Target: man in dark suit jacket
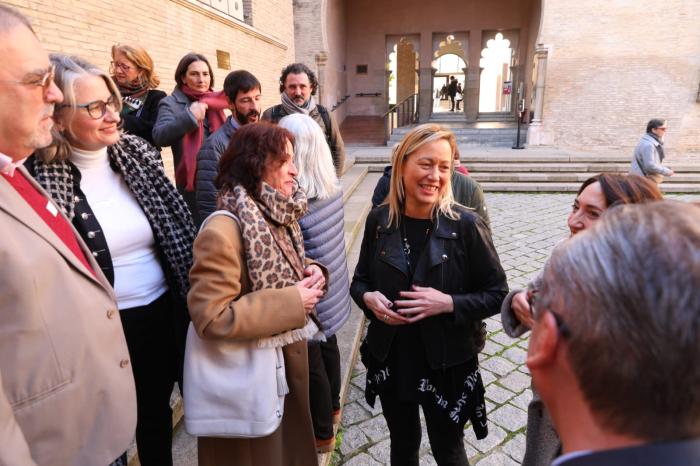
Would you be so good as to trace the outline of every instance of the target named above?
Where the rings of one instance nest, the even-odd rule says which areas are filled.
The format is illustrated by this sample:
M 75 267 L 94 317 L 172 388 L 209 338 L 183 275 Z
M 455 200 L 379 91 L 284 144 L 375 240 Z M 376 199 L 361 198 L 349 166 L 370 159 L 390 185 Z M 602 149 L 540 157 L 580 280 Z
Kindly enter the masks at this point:
M 612 207 L 594 227 L 558 245 L 545 266 L 542 285 L 529 293 L 535 321 L 529 345 L 527 362 L 535 386 L 550 413 L 562 441 L 564 455 L 554 461 L 553 466 L 684 466 L 700 464 L 700 364 L 700 272 L 700 206 L 672 201 L 654 203 Z

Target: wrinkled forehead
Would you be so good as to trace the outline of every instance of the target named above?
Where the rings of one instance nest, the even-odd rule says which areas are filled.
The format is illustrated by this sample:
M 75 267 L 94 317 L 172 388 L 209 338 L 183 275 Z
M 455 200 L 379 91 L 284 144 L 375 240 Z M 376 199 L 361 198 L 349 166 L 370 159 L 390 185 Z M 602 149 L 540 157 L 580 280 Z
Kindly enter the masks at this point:
M 0 32 L 0 57 L 2 57 L 3 64 L 0 68 L 0 79 L 18 80 L 22 78 L 25 74 L 45 70 L 49 65 L 49 59 L 47 53 L 33 32 L 23 25 L 19 25 L 5 32 Z

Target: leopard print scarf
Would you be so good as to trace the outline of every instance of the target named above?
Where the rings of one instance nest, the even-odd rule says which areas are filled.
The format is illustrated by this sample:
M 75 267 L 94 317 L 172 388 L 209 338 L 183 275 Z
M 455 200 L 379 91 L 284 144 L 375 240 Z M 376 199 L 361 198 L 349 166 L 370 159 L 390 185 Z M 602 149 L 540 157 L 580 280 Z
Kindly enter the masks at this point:
M 304 277 L 304 262 L 305 258 L 302 232 L 297 220 L 307 212 L 307 199 L 303 190 L 297 189 L 292 197 L 286 197 L 263 181 L 258 199 L 254 199 L 242 186 L 237 185 L 231 189 L 223 189 L 217 198 L 217 208 L 232 212 L 239 220 L 247 269 L 253 291 L 269 288 L 282 288 L 293 285 Z M 319 328 L 310 318 L 305 327 L 260 340 L 258 347 L 280 346 L 302 340 L 318 338 Z

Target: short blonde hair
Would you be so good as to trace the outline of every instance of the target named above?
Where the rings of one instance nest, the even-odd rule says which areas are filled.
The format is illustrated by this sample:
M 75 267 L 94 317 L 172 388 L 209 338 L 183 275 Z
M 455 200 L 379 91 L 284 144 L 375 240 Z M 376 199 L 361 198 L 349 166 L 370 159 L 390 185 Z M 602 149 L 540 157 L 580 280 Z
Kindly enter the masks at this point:
M 450 172 L 454 164 L 454 153 L 456 149 L 456 140 L 453 133 L 436 124 L 423 124 L 410 131 L 398 145 L 394 148 L 392 156 L 392 172 L 388 197 L 389 213 L 389 226 L 393 225 L 398 227 L 401 215 L 404 209 L 405 199 L 405 191 L 403 183 L 403 167 L 408 157 L 420 148 L 429 143 L 440 140 L 446 140 L 449 144 L 451 149 L 450 160 Z M 442 214 L 452 219 L 457 219 L 459 214 L 452 208 L 455 204 L 451 183 L 451 177 L 448 177 L 447 183 L 436 204 L 433 208 L 432 217 Z
M 112 45 L 111 53 L 113 61 L 117 53 L 123 54 L 126 58 L 137 66 L 140 71 L 139 78 L 142 84 L 149 88 L 154 89 L 158 87 L 160 83 L 160 81 L 154 69 L 154 62 L 146 50 L 142 47 L 138 45 L 119 44 Z

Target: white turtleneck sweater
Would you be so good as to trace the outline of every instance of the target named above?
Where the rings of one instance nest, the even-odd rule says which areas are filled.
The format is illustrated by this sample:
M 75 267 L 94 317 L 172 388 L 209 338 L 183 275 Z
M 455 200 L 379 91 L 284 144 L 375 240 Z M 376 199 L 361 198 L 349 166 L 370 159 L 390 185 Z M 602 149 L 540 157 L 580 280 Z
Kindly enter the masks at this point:
M 119 309 L 122 310 L 149 304 L 167 290 L 164 272 L 157 257 L 154 235 L 146 216 L 121 175 L 114 172 L 110 166 L 106 148 L 98 151 L 85 151 L 72 148 L 71 160 L 81 173 L 81 181 L 80 186 L 94 214 L 102 229 L 107 242 L 114 270 L 114 288 Z

